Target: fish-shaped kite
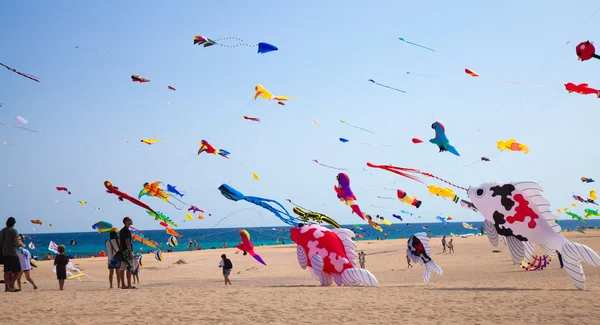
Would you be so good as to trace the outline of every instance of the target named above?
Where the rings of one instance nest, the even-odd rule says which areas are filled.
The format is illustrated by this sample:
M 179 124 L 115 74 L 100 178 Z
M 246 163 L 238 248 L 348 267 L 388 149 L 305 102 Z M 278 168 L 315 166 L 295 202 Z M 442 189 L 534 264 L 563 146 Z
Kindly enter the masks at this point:
M 167 198 L 172 197 L 178 201 L 185 204 L 185 203 L 180 200 L 176 197 L 166 192 L 159 186 L 164 183 L 157 181 L 149 184 L 149 182 L 144 183 L 143 188 L 138 195 L 138 199 L 145 195 L 149 196 L 153 196 L 158 198 L 174 206 L 176 209 L 181 210 L 181 209 L 171 202 Z
M 583 177 L 581 177 L 581 181 L 585 183 L 589 183 L 594 182 L 596 181 L 591 178 Z
M 158 137 L 154 137 L 156 138 L 146 139 L 141 139 L 140 141 L 149 145 L 151 145 L 155 143 L 162 142 L 166 142 L 166 140 L 159 140 Z
M 577 85 L 573 83 L 568 83 L 564 85 L 566 89 L 569 93 L 573 93 L 573 92 L 584 95 L 592 94 L 598 96 L 596 97 L 600 98 L 600 92 L 596 89 L 589 87 L 588 83 L 584 83 Z
M 421 232 L 415 234 L 410 237 L 407 243 L 407 247 L 406 254 L 415 264 L 418 263 L 425 266 L 424 279 L 425 284 L 430 280 L 432 271 L 440 275 L 443 273 L 442 269 L 434 262 L 430 256 L 431 254 L 431 247 L 429 243 L 429 239 L 425 232 Z
M 435 131 L 435 137 L 429 140 L 431 143 L 436 144 L 439 148 L 440 152 L 447 151 L 457 156 L 461 156 L 458 152 L 450 143 L 445 133 L 445 127 L 441 123 L 436 121 L 431 126 Z
M 458 203 L 460 199 L 459 198 L 456 194 L 454 194 L 453 190 L 449 188 L 444 188 L 433 185 L 428 185 L 427 187 L 430 194 L 440 196 L 446 198 L 450 198 L 454 203 Z
M 245 230 L 243 229 L 238 232 L 240 234 L 242 242 L 238 245 L 235 247 L 243 251 L 244 256 L 248 254 L 248 253 L 256 260 L 260 263 L 266 266 L 266 264 L 262 258 L 258 254 L 254 252 L 254 246 L 252 242 L 250 240 L 250 234 Z
M 43 226 L 43 222 L 38 219 L 34 220 L 31 220 L 29 221 L 33 224 L 37 224 L 41 226 L 42 224 Z
M 142 83 L 149 82 L 150 80 L 135 74 L 131 75 L 132 82 L 137 82 Z
M 497 141 L 497 148 L 502 151 L 508 150 L 511 151 L 520 151 L 526 153 L 524 154 L 528 154 L 529 150 L 529 147 L 523 144 L 518 142 L 517 143 L 515 139 L 510 139 L 506 141 L 499 140 L 501 141 Z
M 225 158 L 229 159 L 228 155 L 230 154 L 229 152 L 223 149 L 219 149 L 219 150 L 215 149 L 212 145 L 205 140 L 201 140 L 200 147 L 198 151 L 198 155 L 199 155 L 203 152 L 205 152 L 209 154 L 213 154 L 220 155 Z
M 180 193 L 176 188 L 176 186 L 175 185 L 167 184 L 167 191 L 174 194 L 179 195 L 181 197 L 183 197 L 185 194 Z

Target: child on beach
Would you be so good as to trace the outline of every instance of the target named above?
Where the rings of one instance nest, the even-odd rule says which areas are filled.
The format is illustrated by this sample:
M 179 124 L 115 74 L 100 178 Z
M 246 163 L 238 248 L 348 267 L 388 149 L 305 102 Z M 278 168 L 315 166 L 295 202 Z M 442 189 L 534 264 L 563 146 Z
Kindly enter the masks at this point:
M 142 255 L 135 255 L 133 261 L 133 268 L 132 272 L 133 278 L 133 284 L 136 284 L 136 280 L 138 285 L 139 283 L 140 285 L 139 276 L 139 270 L 140 266 L 139 259 L 141 256 Z
M 225 284 L 225 285 L 229 284 L 232 285 L 232 284 L 229 279 L 229 276 L 231 272 L 232 268 L 232 264 L 230 260 L 226 257 L 226 253 L 221 255 L 221 260 L 219 266 L 219 267 L 223 269 L 223 273 Z
M 68 257 L 64 255 L 65 250 L 65 246 L 64 245 L 60 245 L 57 249 L 58 253 L 59 253 L 56 257 L 54 261 L 54 265 L 56 266 L 56 270 L 57 278 L 59 281 L 59 286 L 60 290 L 64 290 L 64 283 L 67 277 L 66 276 L 66 267 L 69 262 L 69 261 Z
M 359 260 L 360 268 L 364 269 L 365 267 L 365 260 L 366 254 L 362 251 L 361 251 L 358 256 Z
M 21 278 L 24 273 L 26 278 L 32 285 L 34 290 L 36 290 L 39 288 L 35 284 L 30 275 L 31 265 L 31 253 L 26 249 L 21 247 L 17 249 L 17 255 L 19 259 L 21 267 L 21 272 L 18 273 L 16 283 L 20 291 L 22 289 L 21 284 Z M 21 242 L 24 242 L 24 236 L 20 234 Z

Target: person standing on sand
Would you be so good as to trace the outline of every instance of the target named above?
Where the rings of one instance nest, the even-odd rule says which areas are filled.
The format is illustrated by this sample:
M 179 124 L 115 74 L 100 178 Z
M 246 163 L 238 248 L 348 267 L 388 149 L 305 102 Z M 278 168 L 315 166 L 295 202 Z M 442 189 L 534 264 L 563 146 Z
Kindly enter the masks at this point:
M 221 260 L 219 266 L 219 267 L 223 269 L 222 271 L 224 277 L 225 285 L 229 284 L 232 285 L 231 281 L 229 280 L 229 276 L 231 272 L 232 268 L 232 264 L 231 260 L 226 257 L 226 253 L 221 255 Z
M 67 277 L 66 268 L 66 267 L 69 262 L 69 261 L 68 257 L 64 255 L 65 250 L 65 246 L 64 245 L 60 245 L 57 249 L 58 253 L 54 260 L 54 265 L 56 266 L 56 270 L 57 278 L 59 282 L 59 288 L 60 290 L 64 290 L 64 283 Z
M 19 292 L 20 290 L 15 288 L 14 286 L 17 276 L 21 271 L 20 262 L 16 250 L 20 245 L 18 232 L 14 227 L 16 220 L 14 217 L 9 217 L 6 222 L 6 227 L 0 231 L 0 242 L 2 245 L 2 259 L 4 266 L 4 270 L 5 292 Z
M 453 239 L 450 239 L 449 243 L 448 244 L 449 253 L 452 254 L 450 253 L 454 253 Z
M 131 285 L 131 276 L 132 276 L 134 253 L 133 255 L 132 236 L 129 227 L 133 224 L 132 219 L 126 216 L 123 220 L 124 227 L 120 231 L 119 235 L 120 243 L 120 251 L 122 251 L 122 256 L 124 260 L 121 261 L 120 270 L 122 283 L 121 284 L 121 289 L 137 289 L 136 287 Z M 126 270 L 127 282 L 127 286 L 125 286 L 124 280 L 125 272 Z
M 411 261 L 408 255 L 406 255 L 407 263 L 408 264 L 407 268 L 413 267 L 413 264 L 412 266 Z
M 20 290 L 22 290 L 21 283 L 21 278 L 24 273 L 26 278 L 32 285 L 34 290 L 38 289 L 30 275 L 31 265 L 31 256 L 30 252 L 26 249 L 21 247 L 17 250 L 17 254 L 20 262 L 21 270 L 16 277 L 16 283 Z M 23 243 L 24 239 L 23 235 L 20 235 L 21 243 Z
M 114 258 L 117 253 L 120 249 L 119 240 L 117 232 L 113 230 L 110 232 L 108 241 L 107 239 L 105 243 L 107 254 L 109 275 L 109 281 L 110 287 L 108 288 L 113 288 L 113 274 L 116 273 L 117 281 L 117 287 L 120 288 L 121 286 L 121 276 L 120 269 L 121 263 Z
M 442 240 L 443 252 L 441 253 L 445 253 L 446 251 L 446 238 L 447 237 L 443 236 Z
M 359 260 L 360 268 L 364 269 L 365 267 L 365 260 L 366 254 L 362 251 L 361 251 L 358 256 Z
M 482 227 L 480 227 L 480 232 L 483 237 L 484 232 L 484 228 Z

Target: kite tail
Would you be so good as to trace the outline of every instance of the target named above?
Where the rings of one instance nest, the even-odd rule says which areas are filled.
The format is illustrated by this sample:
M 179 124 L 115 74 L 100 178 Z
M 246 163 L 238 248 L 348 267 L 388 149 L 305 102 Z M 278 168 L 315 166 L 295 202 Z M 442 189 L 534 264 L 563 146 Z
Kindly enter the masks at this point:
M 182 201 L 178 198 L 175 196 L 170 196 L 175 199 L 181 203 L 184 204 L 188 204 Z
M 219 45 L 222 46 L 231 48 L 240 46 L 255 47 L 259 45 L 255 44 L 250 44 L 244 43 L 244 40 L 234 37 L 225 37 L 227 38 L 223 38 L 214 40 L 214 42 Z M 240 43 L 232 45 L 220 44 L 222 43 L 216 43 L 221 41 L 224 40 L 236 40 L 240 42 Z
M 176 205 L 169 201 L 166 201 L 173 206 L 178 210 L 182 210 L 182 209 L 176 206 Z
M 423 175 L 434 178 L 445 183 L 450 185 L 456 188 L 468 191 L 468 189 L 464 187 L 460 186 L 445 180 L 430 173 L 423 172 L 419 172 Z

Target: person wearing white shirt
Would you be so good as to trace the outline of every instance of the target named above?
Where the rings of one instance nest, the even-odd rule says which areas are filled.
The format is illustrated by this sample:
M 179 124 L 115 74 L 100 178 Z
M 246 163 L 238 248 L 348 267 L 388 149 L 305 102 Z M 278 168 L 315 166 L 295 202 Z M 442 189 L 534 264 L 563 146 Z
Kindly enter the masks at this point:
M 16 282 L 20 291 L 22 289 L 21 284 L 21 278 L 24 273 L 27 281 L 32 284 L 34 290 L 38 289 L 30 275 L 30 271 L 32 267 L 31 264 L 31 254 L 27 249 L 23 248 L 17 248 L 17 255 L 19 258 L 21 268 L 21 272 L 16 275 L 17 279 Z M 22 243 L 24 242 L 24 238 L 21 234 L 20 238 Z

